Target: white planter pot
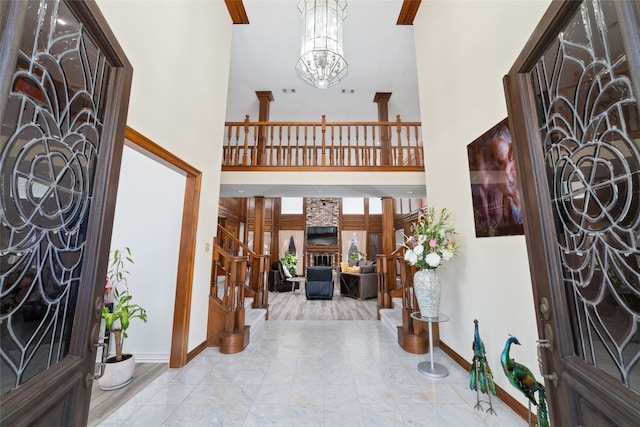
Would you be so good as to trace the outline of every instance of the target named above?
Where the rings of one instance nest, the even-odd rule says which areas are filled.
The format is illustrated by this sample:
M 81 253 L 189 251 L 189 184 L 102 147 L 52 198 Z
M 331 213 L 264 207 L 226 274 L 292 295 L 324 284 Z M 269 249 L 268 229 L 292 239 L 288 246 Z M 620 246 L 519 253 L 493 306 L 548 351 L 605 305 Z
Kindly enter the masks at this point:
M 123 355 L 123 360 L 119 362 L 110 362 L 106 363 L 104 373 L 102 377 L 98 379 L 100 389 L 105 390 L 114 390 L 125 386 L 133 380 L 133 375 L 135 367 L 135 357 L 132 355 Z

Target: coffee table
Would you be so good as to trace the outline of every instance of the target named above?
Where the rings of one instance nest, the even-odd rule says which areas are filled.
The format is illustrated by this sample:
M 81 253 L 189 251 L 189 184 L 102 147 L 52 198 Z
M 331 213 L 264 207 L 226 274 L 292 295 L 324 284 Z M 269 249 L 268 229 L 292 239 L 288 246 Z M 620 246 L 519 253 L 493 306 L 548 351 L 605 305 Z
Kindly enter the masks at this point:
M 305 277 L 292 277 L 285 279 L 288 281 L 292 283 L 292 288 L 291 292 L 294 293 L 295 291 L 295 286 L 298 282 L 299 286 L 300 293 L 302 293 L 302 286 L 305 282 Z

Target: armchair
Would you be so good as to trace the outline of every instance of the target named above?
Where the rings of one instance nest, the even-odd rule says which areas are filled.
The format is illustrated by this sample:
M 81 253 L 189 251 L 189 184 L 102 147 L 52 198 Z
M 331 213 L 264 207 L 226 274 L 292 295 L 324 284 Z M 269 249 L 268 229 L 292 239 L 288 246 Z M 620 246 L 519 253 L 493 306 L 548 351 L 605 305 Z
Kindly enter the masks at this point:
M 288 276 L 285 272 L 285 270 L 281 261 L 276 261 L 271 264 L 270 269 L 268 273 L 268 290 L 274 292 L 272 291 L 283 292 L 288 292 L 294 290 L 295 288 L 299 288 L 299 283 L 292 284 L 292 283 L 286 280 Z
M 324 266 L 311 266 L 307 268 L 305 291 L 307 300 L 316 299 L 333 299 L 334 290 L 333 271 L 332 267 Z

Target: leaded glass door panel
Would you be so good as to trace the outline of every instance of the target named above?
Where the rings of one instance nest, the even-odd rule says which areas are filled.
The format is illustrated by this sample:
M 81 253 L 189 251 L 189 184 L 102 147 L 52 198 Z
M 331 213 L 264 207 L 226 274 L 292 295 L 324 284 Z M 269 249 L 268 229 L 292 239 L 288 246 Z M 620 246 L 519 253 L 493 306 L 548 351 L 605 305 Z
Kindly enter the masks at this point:
M 96 353 L 94 344 L 97 340 L 106 268 L 132 69 L 93 2 L 53 0 L 4 1 L 1 9 L 0 70 L 0 314 L 0 425 L 84 425 L 87 418 Z
M 588 0 L 582 2 L 553 2 L 505 80 L 510 122 L 525 202 L 526 232 L 540 338 L 541 370 L 544 374 L 554 426 L 637 426 L 640 419 L 640 153 L 640 49 L 639 2 Z

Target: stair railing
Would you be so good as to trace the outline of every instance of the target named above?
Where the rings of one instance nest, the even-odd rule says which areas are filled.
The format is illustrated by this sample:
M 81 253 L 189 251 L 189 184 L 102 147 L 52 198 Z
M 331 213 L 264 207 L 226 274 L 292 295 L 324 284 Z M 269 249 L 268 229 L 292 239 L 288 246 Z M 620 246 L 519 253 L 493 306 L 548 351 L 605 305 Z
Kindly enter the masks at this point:
M 401 288 L 405 282 L 398 283 L 397 276 L 398 266 L 404 255 L 404 247 L 399 247 L 390 254 L 378 254 L 376 257 L 376 267 L 378 274 L 378 301 L 377 306 L 378 310 L 385 308 L 392 308 L 393 304 L 392 300 L 394 296 L 398 296 Z
M 247 270 L 247 258 L 243 256 L 234 256 L 225 251 L 220 245 L 214 243 L 212 259 L 212 270 L 210 290 L 207 335 L 207 345 L 211 347 L 219 347 L 222 354 L 232 354 L 242 351 L 249 344 L 249 329 L 245 324 L 245 310 L 244 306 L 246 274 Z M 219 277 L 224 277 L 223 292 L 221 299 L 219 292 Z
M 249 281 L 245 283 L 247 287 L 246 291 L 247 295 L 254 298 L 252 308 L 263 308 L 268 309 L 267 277 L 270 261 L 270 256 L 266 254 L 258 254 L 252 250 L 222 226 L 218 225 L 218 234 L 216 238 L 216 242 L 223 250 L 232 255 L 245 257 L 247 261 L 247 265 Z
M 405 351 L 416 354 L 423 354 L 427 352 L 428 344 L 428 329 L 425 322 L 419 322 L 411 317 L 411 313 L 419 311 L 418 303 L 413 290 L 413 276 L 417 269 L 404 260 L 405 247 L 400 247 L 388 255 L 381 254 L 377 255 L 378 284 L 378 319 L 380 319 L 379 308 L 393 308 L 393 297 L 402 297 L 402 325 L 398 331 L 398 343 Z M 439 336 L 438 324 L 433 326 L 434 338 Z
M 331 168 L 331 170 L 377 170 L 381 167 L 391 170 L 414 171 L 424 171 L 422 131 L 420 122 L 403 122 L 398 114 L 395 121 L 381 122 L 328 122 L 323 114 L 321 122 L 251 122 L 247 114 L 243 122 L 225 122 L 226 131 L 224 135 L 222 167 L 222 171 L 245 170 L 278 170 Z

